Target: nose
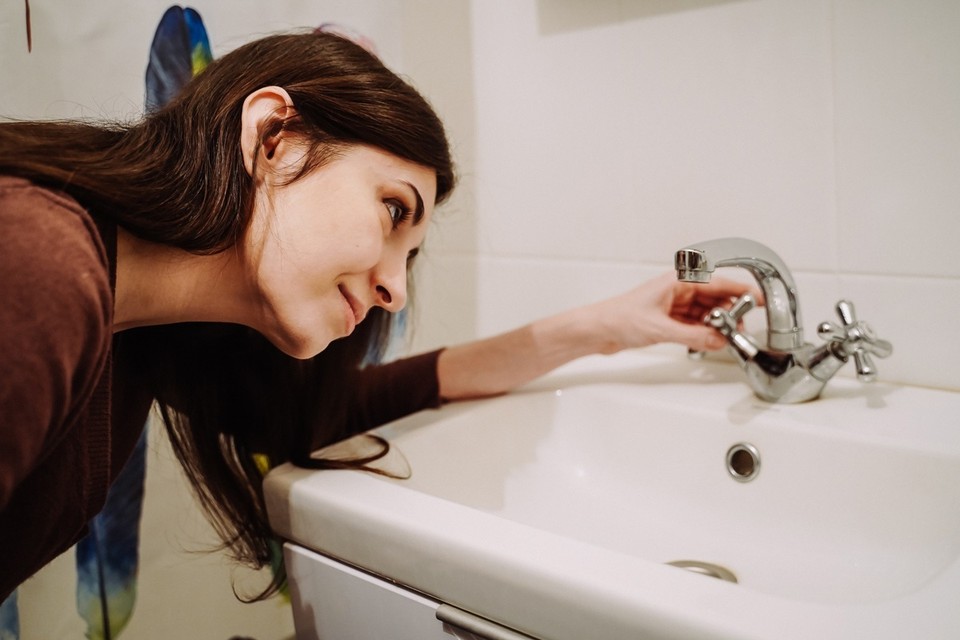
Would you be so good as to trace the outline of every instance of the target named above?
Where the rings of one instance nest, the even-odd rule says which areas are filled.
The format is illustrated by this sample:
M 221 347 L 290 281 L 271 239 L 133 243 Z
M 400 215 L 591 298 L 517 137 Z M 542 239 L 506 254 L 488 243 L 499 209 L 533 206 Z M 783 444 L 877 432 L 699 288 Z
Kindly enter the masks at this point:
M 392 313 L 398 312 L 405 307 L 407 296 L 407 270 L 406 260 L 389 259 L 385 257 L 375 272 L 375 280 L 374 284 L 375 292 L 375 304 Z

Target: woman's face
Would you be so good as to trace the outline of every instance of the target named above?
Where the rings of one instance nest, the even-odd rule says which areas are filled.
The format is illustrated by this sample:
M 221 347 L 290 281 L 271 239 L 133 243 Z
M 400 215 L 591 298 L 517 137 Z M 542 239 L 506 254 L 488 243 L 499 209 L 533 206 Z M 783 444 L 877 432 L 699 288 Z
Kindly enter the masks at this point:
M 318 169 L 286 186 L 267 179 L 263 184 L 244 243 L 249 276 L 260 306 L 257 329 L 288 355 L 308 359 L 323 350 L 331 341 L 349 335 L 374 305 L 394 313 L 406 304 L 407 265 L 422 243 L 434 208 L 436 185 L 435 171 L 372 147 L 354 145 Z M 289 146 L 285 150 L 294 166 L 300 159 Z

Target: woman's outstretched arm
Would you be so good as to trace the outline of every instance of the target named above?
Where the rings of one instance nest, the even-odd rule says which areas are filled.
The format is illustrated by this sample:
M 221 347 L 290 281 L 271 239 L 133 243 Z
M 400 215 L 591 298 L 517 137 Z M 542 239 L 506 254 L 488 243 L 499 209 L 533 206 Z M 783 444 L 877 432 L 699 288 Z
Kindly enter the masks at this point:
M 678 282 L 672 272 L 646 282 L 621 295 L 553 315 L 500 335 L 447 348 L 440 354 L 437 366 L 440 396 L 449 401 L 495 395 L 509 391 L 579 357 L 595 354 L 611 354 L 629 348 L 638 348 L 664 342 L 676 342 L 697 350 L 718 350 L 726 343 L 714 330 L 703 325 L 701 318 L 715 306 L 729 304 L 731 299 L 749 291 L 760 301 L 762 295 L 752 286 L 718 278 L 707 284 L 690 284 Z

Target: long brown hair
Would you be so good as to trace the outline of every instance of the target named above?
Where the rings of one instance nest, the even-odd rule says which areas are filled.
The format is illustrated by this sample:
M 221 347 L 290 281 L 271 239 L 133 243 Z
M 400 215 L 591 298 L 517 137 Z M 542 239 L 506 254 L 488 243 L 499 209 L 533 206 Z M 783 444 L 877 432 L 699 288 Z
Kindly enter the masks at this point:
M 307 143 L 306 162 L 292 181 L 321 165 L 338 149 L 354 144 L 369 144 L 436 171 L 438 204 L 454 189 L 455 174 L 443 125 L 424 98 L 365 49 L 334 34 L 313 32 L 270 36 L 243 46 L 215 61 L 167 105 L 134 123 L 46 122 L 9 122 L 0 124 L 0 170 L 70 194 L 97 217 L 112 220 L 140 238 L 197 253 L 215 253 L 229 249 L 242 237 L 251 213 L 258 179 L 245 171 L 240 145 L 242 104 L 246 96 L 262 86 L 281 86 L 291 95 L 295 114 L 268 122 L 259 133 L 261 145 L 281 129 Z M 341 466 L 344 461 L 311 460 L 309 451 L 369 427 L 351 420 L 347 399 L 362 362 L 376 359 L 388 338 L 391 321 L 388 313 L 376 309 L 349 338 L 336 341 L 317 357 L 300 362 L 281 353 L 253 330 L 236 325 L 186 324 L 139 328 L 118 334 L 116 344 L 143 367 L 162 414 L 175 451 L 199 499 L 224 544 L 237 559 L 259 569 L 276 558 L 262 492 L 262 473 L 253 456 L 260 453 L 274 465 L 287 461 L 312 467 Z M 259 598 L 274 592 L 285 579 L 281 570 Z

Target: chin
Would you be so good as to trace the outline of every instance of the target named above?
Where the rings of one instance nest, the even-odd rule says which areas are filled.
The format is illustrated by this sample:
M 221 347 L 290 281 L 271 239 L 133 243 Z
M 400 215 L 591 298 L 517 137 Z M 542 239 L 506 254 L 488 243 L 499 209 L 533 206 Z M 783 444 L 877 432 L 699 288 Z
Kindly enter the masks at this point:
M 270 320 L 266 325 L 263 332 L 274 346 L 290 357 L 302 360 L 310 359 L 325 350 L 330 343 L 342 336 L 342 330 L 330 318 L 331 314 L 323 307 L 319 308 L 306 304 L 288 306 L 276 305 L 271 308 L 272 313 L 267 316 Z
M 294 334 L 286 333 L 283 335 L 274 335 L 270 337 L 270 341 L 281 351 L 287 355 L 296 359 L 303 360 L 312 358 L 326 349 L 334 338 L 312 335 Z
M 293 358 L 299 360 L 308 360 L 318 355 L 323 352 L 327 345 L 322 346 L 324 347 L 313 349 L 304 349 L 294 350 L 282 349 L 282 351 Z

